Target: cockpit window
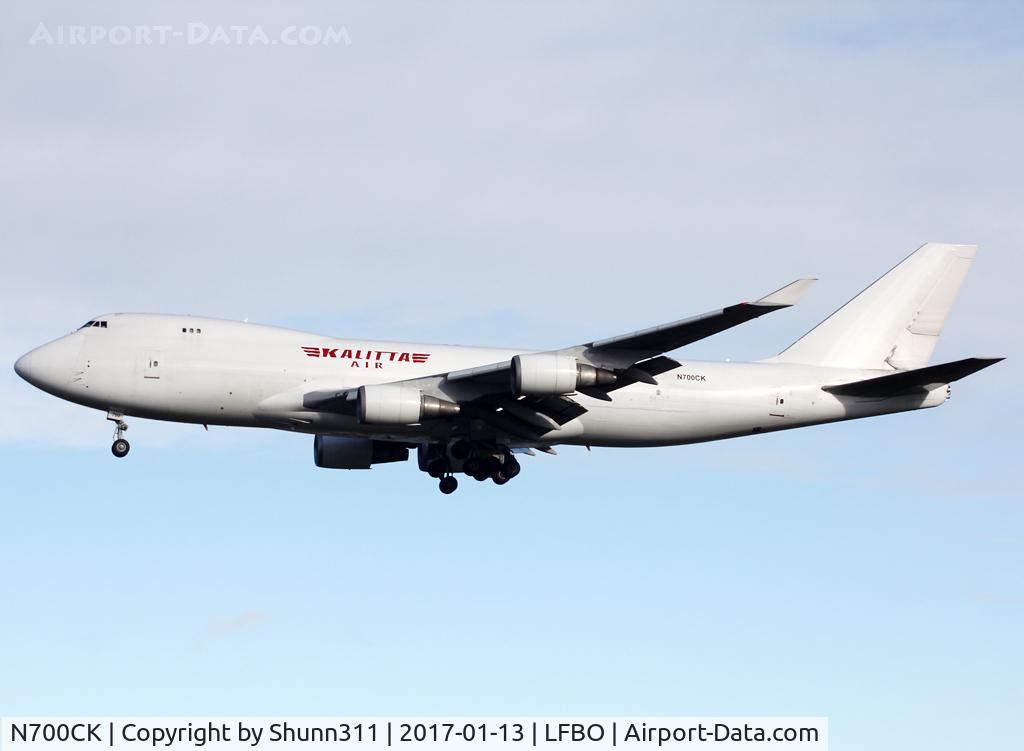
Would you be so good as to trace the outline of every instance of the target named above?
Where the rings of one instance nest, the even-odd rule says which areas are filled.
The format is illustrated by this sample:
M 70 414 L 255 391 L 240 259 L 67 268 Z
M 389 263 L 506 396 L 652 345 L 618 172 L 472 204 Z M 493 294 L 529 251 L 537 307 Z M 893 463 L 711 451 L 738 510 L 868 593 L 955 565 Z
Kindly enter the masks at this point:
M 95 321 L 91 320 L 90 320 L 81 326 L 79 330 L 83 329 L 87 327 L 90 327 L 96 323 Z
M 80 326 L 79 330 L 89 327 L 93 327 L 108 328 L 108 321 L 91 320 Z

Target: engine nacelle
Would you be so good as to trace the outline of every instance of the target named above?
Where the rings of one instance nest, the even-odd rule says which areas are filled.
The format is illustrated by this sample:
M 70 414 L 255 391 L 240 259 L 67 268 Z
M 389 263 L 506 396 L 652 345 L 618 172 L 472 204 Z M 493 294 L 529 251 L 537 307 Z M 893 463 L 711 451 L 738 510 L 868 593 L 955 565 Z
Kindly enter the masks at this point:
M 422 394 L 419 389 L 401 383 L 361 386 L 358 391 L 357 414 L 360 422 L 370 424 L 410 425 L 419 423 L 426 419 L 432 419 L 456 416 L 459 412 L 459 404 Z
M 608 385 L 615 382 L 617 376 L 610 371 L 579 363 L 575 357 L 550 353 L 515 355 L 511 362 L 511 389 L 515 395 L 548 396 L 569 394 L 581 387 Z
M 408 460 L 409 452 L 407 447 L 390 442 L 358 437 L 332 436 L 316 435 L 314 441 L 314 462 L 317 467 L 337 469 L 368 469 L 375 464 Z

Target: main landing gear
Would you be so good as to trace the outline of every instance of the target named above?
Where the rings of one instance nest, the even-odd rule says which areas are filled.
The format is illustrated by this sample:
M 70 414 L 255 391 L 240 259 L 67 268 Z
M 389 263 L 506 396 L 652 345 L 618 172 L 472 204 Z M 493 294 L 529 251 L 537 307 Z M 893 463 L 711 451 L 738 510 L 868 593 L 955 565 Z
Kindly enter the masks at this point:
M 504 485 L 521 472 L 521 466 L 507 447 L 457 440 L 448 445 L 440 444 L 425 444 L 420 446 L 418 457 L 420 469 L 439 480 L 439 489 L 444 494 L 452 494 L 458 487 L 458 480 L 453 474 L 461 472 L 480 482 L 490 479 L 497 485 Z
M 108 412 L 107 419 L 114 422 L 116 426 L 114 436 L 114 440 L 111 447 L 111 451 L 114 456 L 118 458 L 123 458 L 129 453 L 130 445 L 128 441 L 123 438 L 123 433 L 129 428 L 124 419 L 123 413 Z

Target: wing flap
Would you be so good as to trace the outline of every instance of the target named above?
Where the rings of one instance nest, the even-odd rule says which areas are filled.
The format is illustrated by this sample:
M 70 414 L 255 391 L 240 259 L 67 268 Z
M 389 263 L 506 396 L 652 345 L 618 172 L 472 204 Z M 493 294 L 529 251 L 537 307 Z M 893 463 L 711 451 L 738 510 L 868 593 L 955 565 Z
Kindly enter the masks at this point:
M 481 420 L 495 428 L 517 438 L 531 440 L 536 440 L 545 435 L 558 430 L 572 420 L 586 413 L 587 409 L 571 398 L 563 396 L 542 398 L 538 397 L 516 398 L 510 395 L 490 395 L 471 401 L 463 407 L 464 415 Z

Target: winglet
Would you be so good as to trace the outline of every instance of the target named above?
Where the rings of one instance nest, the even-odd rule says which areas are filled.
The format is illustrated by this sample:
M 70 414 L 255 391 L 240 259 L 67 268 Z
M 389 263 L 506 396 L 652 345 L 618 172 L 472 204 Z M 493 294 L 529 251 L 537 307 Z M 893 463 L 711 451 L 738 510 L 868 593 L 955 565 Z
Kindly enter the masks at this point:
M 816 278 L 807 278 L 803 279 L 799 279 L 752 303 L 755 305 L 785 307 L 795 305 L 802 297 L 806 292 L 817 280 Z

